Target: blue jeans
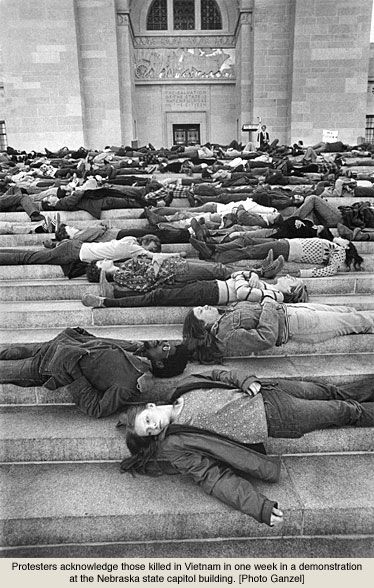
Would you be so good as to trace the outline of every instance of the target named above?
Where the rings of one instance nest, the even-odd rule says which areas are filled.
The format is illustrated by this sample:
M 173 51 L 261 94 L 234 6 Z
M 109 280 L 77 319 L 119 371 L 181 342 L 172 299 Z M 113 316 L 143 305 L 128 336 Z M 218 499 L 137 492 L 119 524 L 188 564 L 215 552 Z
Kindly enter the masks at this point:
M 368 311 L 364 314 L 353 308 L 342 306 L 332 306 L 321 304 L 296 304 L 298 305 L 286 304 L 286 310 L 288 321 L 288 339 L 301 343 L 316 343 L 328 340 L 335 337 L 344 335 L 365 333 L 374 334 L 374 311 Z
M 37 386 L 42 385 L 44 380 L 39 374 L 40 352 L 44 344 L 40 343 L 33 343 L 29 344 L 14 344 L 3 348 L 0 353 L 0 383 L 12 383 L 22 387 Z
M 188 260 L 186 264 L 182 266 L 182 271 L 175 275 L 175 282 L 180 283 L 193 282 L 203 280 L 225 280 L 231 277 L 231 271 L 220 263 L 211 263 L 201 260 Z
M 337 387 L 326 382 L 319 383 L 284 380 L 280 379 L 276 384 L 268 383 L 263 383 L 262 392 L 267 419 L 269 437 L 284 438 L 298 438 L 309 432 L 332 427 L 354 426 L 369 427 L 374 426 L 374 375 L 360 381 Z

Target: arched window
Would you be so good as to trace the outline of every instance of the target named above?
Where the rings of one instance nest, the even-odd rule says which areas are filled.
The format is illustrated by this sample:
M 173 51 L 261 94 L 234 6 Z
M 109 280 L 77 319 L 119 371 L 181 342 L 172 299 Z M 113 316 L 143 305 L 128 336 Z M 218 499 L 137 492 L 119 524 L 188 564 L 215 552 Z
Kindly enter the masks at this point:
M 201 30 L 213 30 L 222 29 L 222 22 L 221 13 L 216 1 L 217 0 L 201 0 Z
M 195 30 L 195 0 L 174 0 L 174 30 Z
M 154 0 L 150 7 L 147 17 L 147 30 L 167 30 L 168 26 L 167 17 L 167 0 Z

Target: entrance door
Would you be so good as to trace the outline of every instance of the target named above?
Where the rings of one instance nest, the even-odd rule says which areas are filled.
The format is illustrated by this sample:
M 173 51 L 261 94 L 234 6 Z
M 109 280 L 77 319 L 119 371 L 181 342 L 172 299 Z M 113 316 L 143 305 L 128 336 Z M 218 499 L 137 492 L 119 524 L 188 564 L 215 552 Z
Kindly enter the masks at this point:
M 200 144 L 200 124 L 173 124 L 173 144 L 178 145 L 191 145 Z

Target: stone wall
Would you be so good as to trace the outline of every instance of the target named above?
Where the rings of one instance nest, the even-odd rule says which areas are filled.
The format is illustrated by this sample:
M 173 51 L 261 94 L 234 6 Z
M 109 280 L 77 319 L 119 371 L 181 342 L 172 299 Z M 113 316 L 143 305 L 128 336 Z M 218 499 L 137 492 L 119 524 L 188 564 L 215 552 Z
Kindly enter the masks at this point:
M 4 67 L 5 115 L 8 137 L 8 144 L 14 147 L 27 149 L 48 147 L 52 148 L 61 147 L 65 144 L 77 147 L 83 143 L 82 120 L 82 106 L 79 79 L 76 33 L 74 22 L 74 0 L 40 0 L 33 2 L 26 0 L 3 0 L 0 4 L 0 31 L 2 40 L 3 63 Z
M 255 122 L 257 117 L 262 117 L 262 123 L 267 125 L 271 139 L 278 138 L 281 143 L 288 142 L 289 138 L 290 116 L 290 100 L 291 96 L 294 10 L 295 0 L 255 0 L 253 16 L 253 118 Z
M 355 144 L 358 137 L 364 135 L 368 77 L 372 0 L 296 0 L 291 115 L 291 141 L 303 138 L 306 143 L 313 143 L 321 140 L 323 129 L 338 130 L 340 139 L 344 142 Z

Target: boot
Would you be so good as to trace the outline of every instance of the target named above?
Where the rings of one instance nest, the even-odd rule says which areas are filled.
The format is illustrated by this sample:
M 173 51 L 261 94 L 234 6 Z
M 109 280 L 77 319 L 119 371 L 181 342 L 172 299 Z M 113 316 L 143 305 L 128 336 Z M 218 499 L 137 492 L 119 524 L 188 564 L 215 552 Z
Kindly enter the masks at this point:
M 206 242 L 198 240 L 191 236 L 190 241 L 191 245 L 199 252 L 199 258 L 205 260 L 205 259 L 209 259 L 211 258 L 213 254 L 213 250 L 212 249 Z
M 373 230 L 366 232 L 358 227 L 353 230 L 353 234 L 352 239 L 354 241 L 374 241 L 374 230 Z

